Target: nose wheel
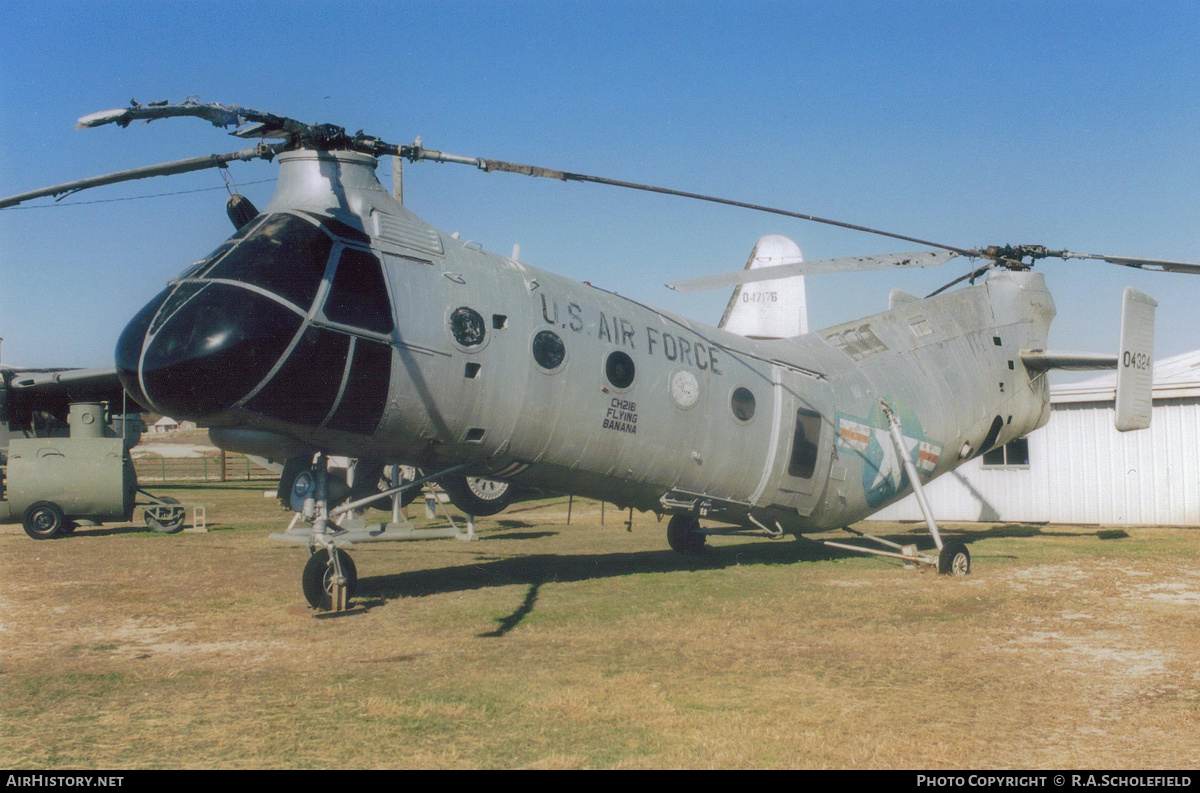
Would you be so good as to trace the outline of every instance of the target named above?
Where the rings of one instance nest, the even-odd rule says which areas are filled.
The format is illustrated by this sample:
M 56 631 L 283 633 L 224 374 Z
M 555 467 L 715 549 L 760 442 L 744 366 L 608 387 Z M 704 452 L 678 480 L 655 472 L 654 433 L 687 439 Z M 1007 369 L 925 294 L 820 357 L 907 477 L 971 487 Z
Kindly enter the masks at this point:
M 469 534 L 464 534 L 455 526 L 448 529 L 416 529 L 398 518 L 404 496 L 411 492 L 419 492 L 420 484 L 456 471 L 463 466 L 455 466 L 425 477 L 403 480 L 397 465 L 391 482 L 395 486 L 331 508 L 329 501 L 329 473 L 324 453 L 316 453 L 310 468 L 299 472 L 287 488 L 290 502 L 296 514 L 286 532 L 271 535 L 273 539 L 304 543 L 311 551 L 302 573 L 302 590 L 309 606 L 319 611 L 335 613 L 353 611 L 348 605 L 357 592 L 358 576 L 354 562 L 344 548 L 363 542 L 383 542 L 440 538 L 470 539 L 474 537 L 472 523 Z M 353 516 L 353 511 L 383 499 L 392 499 L 394 522 L 368 526 L 364 520 Z M 292 531 L 299 520 L 309 522 L 311 529 Z
M 310 606 L 321 611 L 345 611 L 349 600 L 354 596 L 358 580 L 356 567 L 350 555 L 341 549 L 328 550 L 320 548 L 314 551 L 306 564 L 302 574 L 302 588 L 306 599 Z

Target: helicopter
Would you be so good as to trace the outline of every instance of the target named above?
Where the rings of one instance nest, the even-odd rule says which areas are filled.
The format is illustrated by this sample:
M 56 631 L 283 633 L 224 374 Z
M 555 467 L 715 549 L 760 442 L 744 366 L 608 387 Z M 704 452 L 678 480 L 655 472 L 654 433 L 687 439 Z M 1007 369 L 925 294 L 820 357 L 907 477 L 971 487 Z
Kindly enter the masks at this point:
M 666 543 L 678 553 L 701 553 L 711 534 L 797 535 L 846 527 L 915 491 L 936 549 L 931 553 L 861 534 L 883 548 L 827 542 L 836 547 L 896 558 L 952 576 L 971 572 L 970 550 L 960 540 L 943 540 L 923 492 L 923 484 L 1046 424 L 1050 414 L 1047 372 L 1053 369 L 1118 369 L 1117 427 L 1124 432 L 1149 426 L 1155 300 L 1133 289 L 1125 290 L 1120 351 L 1115 356 L 1046 350 L 1055 303 L 1034 263 L 1045 258 L 1083 258 L 1154 271 L 1200 274 L 1200 264 L 1052 250 L 1036 245 L 963 248 L 802 213 L 695 193 L 425 148 L 420 138 L 408 145 L 246 108 L 192 101 L 131 106 L 83 116 L 79 128 L 179 117 L 197 117 L 259 143 L 249 148 L 118 172 L 2 198 L 0 207 L 107 184 L 265 159 L 280 165 L 275 195 L 261 211 L 238 195 L 227 206 L 236 233 L 175 278 L 128 322 L 117 343 L 112 375 L 138 405 L 208 427 L 214 444 L 285 462 L 279 493 L 311 526 L 301 588 L 314 609 L 344 609 L 358 581 L 341 521 L 364 505 L 409 497 L 426 481 L 436 481 L 471 515 L 502 510 L 520 487 L 594 498 L 667 518 Z M 462 241 L 422 220 L 381 186 L 375 171 L 382 158 L 464 164 L 483 170 L 635 189 L 730 205 L 897 239 L 936 250 L 805 262 L 787 237 L 763 237 L 743 271 L 667 284 L 677 290 L 735 288 L 719 326 L 702 324 L 585 282 L 581 283 Z M 887 311 L 811 332 L 789 325 L 798 275 L 939 266 L 958 256 L 973 260 L 971 270 L 924 298 L 893 290 Z M 334 456 L 354 460 L 348 469 L 331 468 Z

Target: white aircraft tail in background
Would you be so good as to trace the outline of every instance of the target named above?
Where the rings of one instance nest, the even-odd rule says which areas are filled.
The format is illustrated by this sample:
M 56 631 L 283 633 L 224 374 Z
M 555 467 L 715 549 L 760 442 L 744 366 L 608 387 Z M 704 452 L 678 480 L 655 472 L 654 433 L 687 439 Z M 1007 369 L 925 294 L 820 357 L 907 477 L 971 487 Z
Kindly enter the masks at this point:
M 718 328 L 751 338 L 788 338 L 806 334 L 808 330 L 805 283 L 803 275 L 794 277 L 740 284 L 736 286 Z M 781 235 L 765 235 L 758 240 L 747 262 L 745 270 L 799 263 L 803 261 L 801 249 L 792 239 Z

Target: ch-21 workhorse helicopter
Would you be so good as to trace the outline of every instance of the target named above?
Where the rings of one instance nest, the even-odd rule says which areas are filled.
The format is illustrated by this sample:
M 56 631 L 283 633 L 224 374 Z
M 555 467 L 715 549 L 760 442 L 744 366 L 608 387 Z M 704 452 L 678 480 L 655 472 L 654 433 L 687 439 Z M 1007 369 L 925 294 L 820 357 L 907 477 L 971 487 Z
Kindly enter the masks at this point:
M 488 159 L 459 156 L 343 131 L 244 108 L 190 102 L 141 105 L 84 116 L 80 128 L 182 116 L 198 117 L 260 142 L 252 148 L 116 173 L 14 196 L 0 205 L 111 183 L 258 159 L 279 160 L 276 195 L 260 213 L 237 195 L 228 207 L 237 232 L 203 260 L 186 269 L 128 323 L 117 343 L 115 374 L 135 401 L 153 410 L 202 424 L 218 445 L 287 462 L 280 490 L 311 525 L 303 589 L 314 608 L 344 607 L 357 578 L 338 523 L 353 510 L 380 499 L 396 499 L 430 479 L 441 483 L 469 513 L 484 514 L 506 505 L 511 484 L 585 496 L 669 517 L 666 540 L 678 552 L 700 551 L 711 533 L 754 532 L 774 537 L 848 526 L 915 489 L 937 550 L 845 546 L 963 575 L 971 569 L 966 544 L 941 539 L 921 485 L 1049 420 L 1048 368 L 1118 368 L 1118 430 L 1149 424 L 1154 300 L 1126 289 L 1119 355 L 1054 353 L 1045 349 L 1055 304 L 1033 262 L 1042 258 L 1091 258 L 1139 268 L 1200 274 L 1200 265 L 1017 246 L 964 249 L 802 214 L 678 191 Z M 730 285 L 737 289 L 720 327 L 705 326 L 619 295 L 471 246 L 426 224 L 384 189 L 374 174 L 380 157 L 469 164 L 482 169 L 635 188 L 734 205 L 889 236 L 937 251 L 805 262 L 787 238 L 763 237 L 744 271 L 670 285 L 682 290 Z M 925 299 L 893 291 L 888 311 L 807 334 L 782 328 L 768 301 L 796 274 L 938 265 L 960 255 L 983 263 Z M 419 478 L 380 485 L 385 466 L 419 469 Z M 353 458 L 355 466 L 334 474 L 326 461 L 335 455 Z M 467 477 L 492 489 L 472 494 Z

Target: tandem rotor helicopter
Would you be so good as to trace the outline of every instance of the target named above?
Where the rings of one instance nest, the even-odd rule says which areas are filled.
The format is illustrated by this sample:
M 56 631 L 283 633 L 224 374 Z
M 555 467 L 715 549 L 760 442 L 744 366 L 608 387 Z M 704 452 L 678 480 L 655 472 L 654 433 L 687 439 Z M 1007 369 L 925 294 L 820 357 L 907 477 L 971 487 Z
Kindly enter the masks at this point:
M 279 160 L 277 192 L 261 213 L 240 195 L 229 199 L 234 236 L 175 278 L 126 325 L 108 375 L 145 408 L 205 425 L 218 446 L 286 462 L 279 492 L 311 525 L 302 587 L 314 608 L 344 608 L 357 582 L 342 519 L 368 503 L 411 496 L 424 481 L 438 481 L 470 515 L 497 513 L 520 486 L 585 496 L 668 517 L 667 541 L 676 552 L 699 552 L 711 533 L 758 533 L 772 537 L 846 527 L 915 490 L 937 551 L 840 545 L 962 575 L 971 571 L 966 544 L 941 538 L 921 485 L 1045 424 L 1049 417 L 1048 369 L 1118 368 L 1117 425 L 1121 431 L 1149 426 L 1155 300 L 1127 288 L 1118 355 L 1055 352 L 1045 349 L 1055 304 L 1033 263 L 1044 258 L 1087 258 L 1143 269 L 1200 274 L 1198 264 L 1070 252 L 1029 245 L 967 249 L 789 211 L 657 187 L 425 149 L 420 140 L 404 145 L 236 106 L 191 102 L 132 106 L 83 116 L 78 128 L 189 116 L 261 141 L 249 149 L 138 168 L 0 199 L 0 207 L 118 182 L 226 166 L 233 161 Z M 803 262 L 796 244 L 780 236 L 761 238 L 745 271 L 669 284 L 679 290 L 734 287 L 729 309 L 714 328 L 612 293 L 461 242 L 424 222 L 384 189 L 374 174 L 380 158 L 468 164 L 484 170 L 632 188 L 731 205 L 878 234 L 936 251 Z M 959 256 L 983 262 L 924 299 L 894 290 L 887 311 L 810 333 L 792 326 L 791 278 L 806 274 L 937 265 Z M 394 475 L 399 464 L 421 472 L 407 481 Z M 334 456 L 353 458 L 350 468 L 330 468 Z

